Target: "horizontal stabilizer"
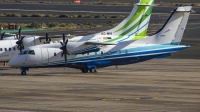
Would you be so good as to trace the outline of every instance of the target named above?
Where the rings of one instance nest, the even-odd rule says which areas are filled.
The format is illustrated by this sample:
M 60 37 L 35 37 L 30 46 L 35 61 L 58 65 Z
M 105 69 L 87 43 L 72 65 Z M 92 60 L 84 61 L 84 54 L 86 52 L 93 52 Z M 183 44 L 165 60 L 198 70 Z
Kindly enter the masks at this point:
M 55 35 L 51 36 L 48 36 L 48 38 L 62 38 L 63 36 L 64 35 Z M 46 39 L 46 36 L 40 36 L 39 39 L 41 40 L 42 39 Z M 69 36 L 64 36 L 66 37 L 67 37 Z
M 176 11 L 179 12 L 190 12 L 192 7 L 193 6 L 185 6 L 183 7 L 178 7 Z

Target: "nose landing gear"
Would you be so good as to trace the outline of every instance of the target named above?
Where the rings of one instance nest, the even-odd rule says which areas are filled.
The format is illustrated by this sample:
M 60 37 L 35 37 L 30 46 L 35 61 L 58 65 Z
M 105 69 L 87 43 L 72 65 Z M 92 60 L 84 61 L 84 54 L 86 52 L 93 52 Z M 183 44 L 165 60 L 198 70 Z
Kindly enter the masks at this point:
M 21 71 L 21 75 L 26 75 L 26 71 Z
M 21 68 L 21 75 L 27 75 L 26 72 L 27 71 L 29 71 L 29 68 Z

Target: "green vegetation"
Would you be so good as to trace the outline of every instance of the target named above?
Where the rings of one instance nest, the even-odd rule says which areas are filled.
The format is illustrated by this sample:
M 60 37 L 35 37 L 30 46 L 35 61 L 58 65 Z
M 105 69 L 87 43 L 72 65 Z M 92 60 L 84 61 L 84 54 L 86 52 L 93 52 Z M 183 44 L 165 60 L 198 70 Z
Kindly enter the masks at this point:
M 39 17 L 54 18 L 59 18 L 57 17 L 62 18 L 123 18 L 127 17 L 123 15 L 112 15 L 96 14 L 70 14 L 60 15 L 44 14 L 38 13 L 30 14 L 26 14 L 10 13 L 2 13 L 1 12 L 0 17 Z
M 41 22 L 43 23 L 36 22 L 30 23 L 24 24 L 26 23 L 22 23 L 16 24 L 19 26 L 24 29 L 29 28 L 49 28 L 64 29 L 81 29 L 90 28 L 101 27 L 105 27 L 112 26 L 112 27 L 117 25 L 119 23 L 115 23 L 112 21 L 110 21 L 106 23 L 101 23 L 97 24 L 89 23 L 80 24 L 70 23 L 69 24 L 65 23 L 53 22 L 45 23 Z M 8 29 L 8 23 L 0 23 L 0 27 L 1 25 L 4 29 Z M 14 23 L 9 23 L 12 24 L 14 25 Z

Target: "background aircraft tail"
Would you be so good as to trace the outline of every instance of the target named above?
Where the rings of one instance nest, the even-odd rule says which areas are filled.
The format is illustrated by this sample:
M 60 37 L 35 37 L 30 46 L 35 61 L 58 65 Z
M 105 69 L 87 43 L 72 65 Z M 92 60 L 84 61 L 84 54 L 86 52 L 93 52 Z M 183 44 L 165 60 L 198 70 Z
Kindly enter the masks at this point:
M 105 42 L 119 42 L 131 40 L 137 40 L 145 37 L 147 33 L 147 29 L 149 24 L 150 18 L 152 12 L 152 8 L 154 3 L 154 0 L 138 0 L 129 16 L 123 20 L 120 24 L 113 28 L 113 29 L 101 32 L 101 35 L 103 35 L 106 37 L 108 37 L 109 36 L 113 38 Z
M 155 35 L 151 36 L 149 36 L 141 40 L 138 40 L 139 43 L 152 44 L 170 44 L 179 45 L 181 41 L 187 24 L 190 13 L 192 6 L 182 6 L 184 7 L 179 7 L 174 10 L 169 18 L 165 24 Z

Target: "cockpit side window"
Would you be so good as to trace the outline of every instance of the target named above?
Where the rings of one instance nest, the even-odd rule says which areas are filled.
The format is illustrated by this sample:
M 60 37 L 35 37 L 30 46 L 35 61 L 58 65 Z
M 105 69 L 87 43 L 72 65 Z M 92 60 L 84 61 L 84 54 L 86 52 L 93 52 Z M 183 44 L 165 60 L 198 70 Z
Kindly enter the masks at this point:
M 5 49 L 6 52 L 7 50 L 7 48 L 3 48 Z
M 34 50 L 30 50 L 29 52 L 28 50 L 28 54 L 35 55 L 35 54 Z
M 3 51 L 2 47 L 1 49 L 0 47 L 0 51 Z
M 21 51 L 19 55 L 23 55 L 28 53 L 28 51 Z

